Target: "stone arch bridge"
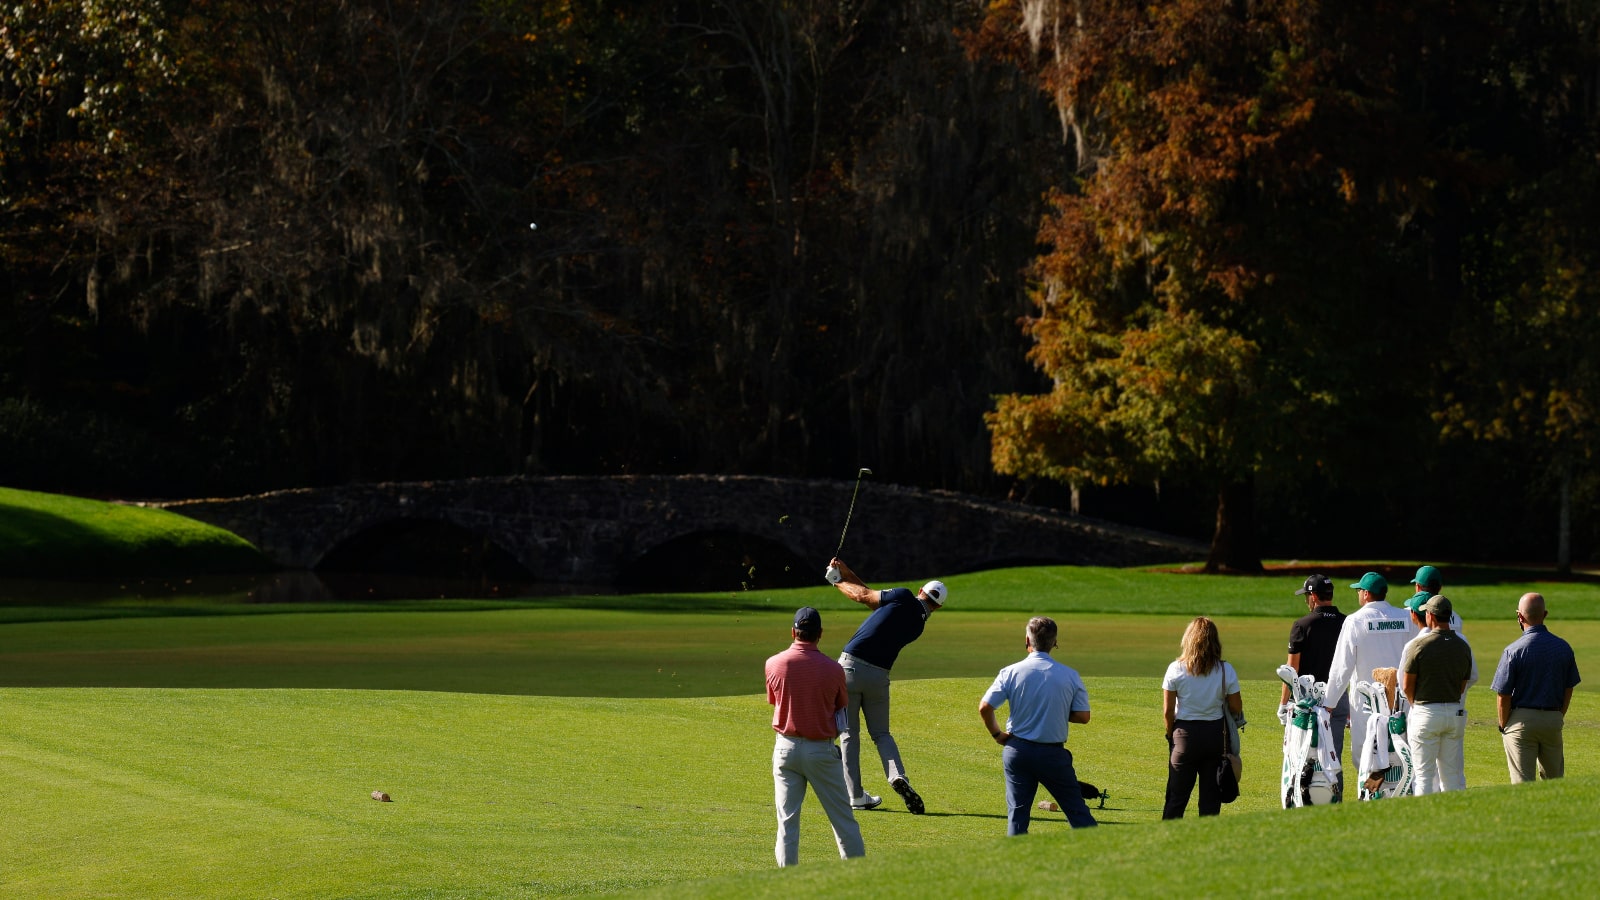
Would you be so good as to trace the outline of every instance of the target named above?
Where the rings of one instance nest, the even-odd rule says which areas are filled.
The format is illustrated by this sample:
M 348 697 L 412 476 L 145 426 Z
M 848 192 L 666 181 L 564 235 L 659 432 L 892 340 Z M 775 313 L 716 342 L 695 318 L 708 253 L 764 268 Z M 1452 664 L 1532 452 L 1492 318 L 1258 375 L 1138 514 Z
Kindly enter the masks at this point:
M 288 568 L 314 569 L 339 547 L 375 529 L 406 521 L 444 523 L 493 543 L 541 583 L 615 584 L 640 558 L 701 534 L 738 534 L 785 550 L 797 564 L 814 568 L 817 579 L 837 546 L 851 500 L 854 482 L 747 476 L 505 477 L 293 489 L 227 499 L 202 499 L 151 504 L 227 529 L 251 542 L 275 563 Z M 1021 504 L 983 500 L 960 494 L 875 483 L 870 477 L 861 483 L 842 554 L 872 584 L 1021 564 L 1133 565 L 1183 561 L 1205 555 L 1204 544 Z

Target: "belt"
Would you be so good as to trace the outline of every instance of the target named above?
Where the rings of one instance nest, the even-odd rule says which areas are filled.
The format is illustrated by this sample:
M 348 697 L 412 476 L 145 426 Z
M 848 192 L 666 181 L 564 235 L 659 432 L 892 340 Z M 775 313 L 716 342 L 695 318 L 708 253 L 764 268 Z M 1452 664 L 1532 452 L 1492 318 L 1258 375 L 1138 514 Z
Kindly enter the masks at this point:
M 832 743 L 835 738 L 812 738 L 801 735 L 797 735 L 787 734 L 779 732 L 778 736 L 789 740 L 798 741 Z
M 1064 742 L 1044 742 L 1036 741 L 1012 735 L 1013 739 L 1024 741 L 1024 742 L 1040 746 L 1057 747 L 1057 748 L 1064 747 Z
M 1536 706 L 1513 706 L 1512 709 L 1522 709 L 1538 711 L 1560 711 L 1560 707 Z
M 1454 699 L 1456 700 L 1436 701 L 1430 701 L 1420 700 L 1416 701 L 1417 705 L 1460 705 L 1460 699 Z
M 887 667 L 881 666 L 861 658 L 849 653 L 841 653 L 841 662 L 844 657 L 848 657 L 852 662 L 886 671 L 890 671 Z

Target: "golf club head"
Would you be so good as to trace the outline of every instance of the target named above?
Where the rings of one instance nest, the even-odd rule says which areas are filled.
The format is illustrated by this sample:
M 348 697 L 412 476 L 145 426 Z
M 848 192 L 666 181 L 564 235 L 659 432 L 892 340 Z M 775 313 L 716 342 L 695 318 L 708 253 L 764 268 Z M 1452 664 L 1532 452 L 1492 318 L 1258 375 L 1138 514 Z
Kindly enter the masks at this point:
M 1374 693 L 1374 685 L 1366 680 L 1356 683 L 1356 695 L 1361 707 L 1361 712 L 1369 715 L 1378 711 L 1378 703 Z
M 1301 690 L 1307 699 L 1313 698 L 1315 681 L 1314 675 L 1304 674 L 1299 677 L 1298 681 Z
M 863 476 L 868 476 L 874 474 L 870 468 L 861 467 L 858 472 L 858 479 Z
M 1293 667 L 1286 664 L 1282 664 L 1277 668 L 1276 672 L 1282 681 L 1292 687 L 1296 684 L 1298 673 Z

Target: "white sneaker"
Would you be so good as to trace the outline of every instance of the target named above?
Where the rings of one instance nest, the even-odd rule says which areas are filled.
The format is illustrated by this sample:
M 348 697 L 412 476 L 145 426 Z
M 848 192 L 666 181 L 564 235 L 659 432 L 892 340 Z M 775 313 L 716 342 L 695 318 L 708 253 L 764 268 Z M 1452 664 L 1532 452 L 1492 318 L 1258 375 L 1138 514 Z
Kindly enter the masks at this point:
M 851 800 L 851 805 L 853 809 L 866 810 L 874 809 L 881 805 L 882 801 L 882 797 L 866 794 L 859 798 L 855 798 Z

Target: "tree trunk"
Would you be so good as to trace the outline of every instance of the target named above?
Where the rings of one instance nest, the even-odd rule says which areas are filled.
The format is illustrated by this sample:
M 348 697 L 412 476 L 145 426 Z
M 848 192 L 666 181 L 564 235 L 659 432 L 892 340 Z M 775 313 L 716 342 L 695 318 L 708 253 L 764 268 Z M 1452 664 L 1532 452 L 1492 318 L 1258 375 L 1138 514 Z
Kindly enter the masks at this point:
M 1566 460 L 1562 465 L 1560 476 L 1557 563 L 1558 572 L 1563 575 L 1571 574 L 1571 526 L 1570 521 L 1571 507 L 1572 463 Z
M 1204 571 L 1208 573 L 1260 573 L 1264 571 L 1256 538 L 1253 476 L 1239 480 L 1225 482 L 1219 491 L 1215 531 L 1212 539 L 1209 556 Z

